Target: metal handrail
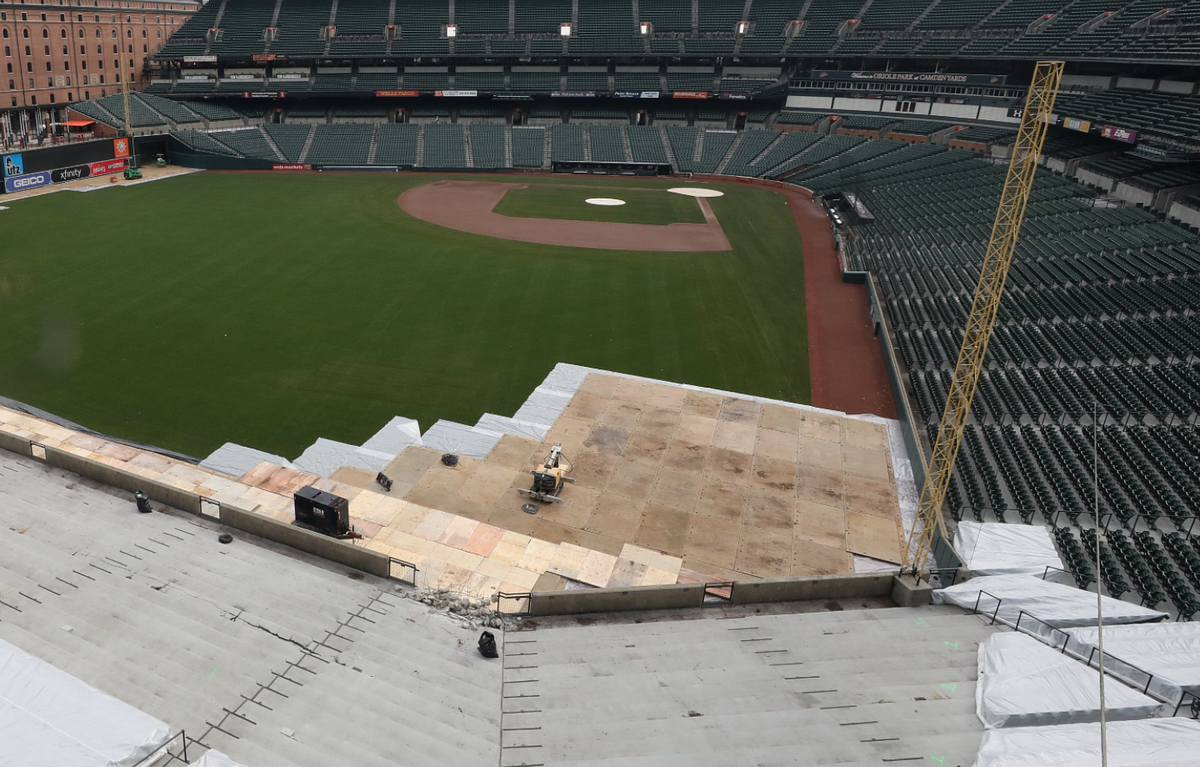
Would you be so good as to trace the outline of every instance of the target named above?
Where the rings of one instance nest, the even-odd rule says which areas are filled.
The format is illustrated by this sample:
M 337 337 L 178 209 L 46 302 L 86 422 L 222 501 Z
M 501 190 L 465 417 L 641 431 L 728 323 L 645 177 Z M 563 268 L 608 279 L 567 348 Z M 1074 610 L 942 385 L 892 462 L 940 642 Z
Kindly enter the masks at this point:
M 417 577 L 419 570 L 415 564 L 393 557 L 389 557 L 389 577 L 402 582 L 406 582 L 413 586 L 417 586 Z M 411 579 L 407 579 L 391 575 L 391 565 L 398 565 L 404 568 L 412 571 Z
M 137 763 L 134 767 L 148 767 L 156 762 L 164 756 L 169 756 L 168 764 L 176 760 L 188 765 L 187 746 L 188 741 L 185 730 L 181 730 L 167 737 L 151 750 L 150 754 Z M 171 743 L 178 739 L 181 743 L 181 755 L 172 754 L 169 750 Z
M 1074 578 L 1074 574 L 1067 570 L 1053 566 L 1047 565 L 1044 570 L 1043 574 L 1040 579 L 1045 580 L 1050 570 L 1054 570 L 1071 576 Z
M 1041 624 L 1047 627 L 1051 630 L 1051 637 L 1053 638 L 1054 631 L 1064 635 L 1064 639 L 1061 651 L 1065 653 L 1067 648 L 1068 643 L 1072 637 L 1069 633 L 1024 610 L 1019 610 L 1018 617 L 1014 625 L 1014 631 L 1020 631 L 1020 625 L 1023 618 L 1027 617 L 1031 620 Z M 1026 630 L 1027 635 L 1033 636 L 1033 632 Z M 1053 639 L 1050 646 L 1054 647 Z
M 972 612 L 975 614 L 979 614 L 979 604 L 981 597 L 985 594 L 996 600 L 997 604 L 992 616 L 990 623 L 990 625 L 994 625 L 998 615 L 998 611 L 1002 603 L 1002 599 L 993 594 L 981 589 L 977 596 L 976 602 Z
M 1200 695 L 1195 694 L 1188 691 L 1183 691 L 1179 701 L 1174 710 L 1173 716 L 1178 716 L 1179 712 L 1187 698 L 1192 698 L 1192 710 L 1195 712 L 1197 708 L 1197 704 L 1200 704 Z M 1193 714 L 1193 718 L 1197 718 L 1194 713 Z
M 519 615 L 526 615 L 530 614 L 531 604 L 531 592 L 517 592 L 513 593 L 505 592 L 497 592 L 497 612 L 504 613 L 503 604 L 505 600 L 514 600 L 516 601 L 525 600 L 525 608 L 508 614 Z
M 1112 671 L 1113 667 L 1109 665 L 1110 661 L 1146 675 L 1146 683 L 1142 687 L 1143 694 L 1148 694 L 1150 686 L 1154 678 L 1153 674 L 1143 669 L 1114 656 L 1105 651 L 1103 654 L 1106 671 Z M 1093 646 L 1085 662 L 1088 667 L 1092 667 L 1092 661 L 1099 649 L 1097 646 Z

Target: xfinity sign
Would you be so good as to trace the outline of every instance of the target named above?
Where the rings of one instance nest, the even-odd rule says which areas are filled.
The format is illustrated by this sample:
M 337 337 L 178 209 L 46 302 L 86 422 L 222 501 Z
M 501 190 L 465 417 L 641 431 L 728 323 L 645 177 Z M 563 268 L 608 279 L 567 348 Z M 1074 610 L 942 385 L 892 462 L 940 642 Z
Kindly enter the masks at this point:
M 7 178 L 5 181 L 5 192 L 14 193 L 47 185 L 51 183 L 51 173 L 46 171 Z

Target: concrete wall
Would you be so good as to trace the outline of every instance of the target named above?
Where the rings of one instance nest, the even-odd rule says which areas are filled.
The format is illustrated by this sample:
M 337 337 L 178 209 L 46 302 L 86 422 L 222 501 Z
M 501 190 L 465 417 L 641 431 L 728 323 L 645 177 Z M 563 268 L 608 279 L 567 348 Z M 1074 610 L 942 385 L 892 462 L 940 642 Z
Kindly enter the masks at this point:
M 31 456 L 30 443 L 28 439 L 2 432 L 0 432 L 0 449 L 15 453 L 24 456 Z
M 1135 204 L 1139 204 L 1148 207 L 1154 206 L 1155 196 L 1153 192 L 1133 186 L 1124 182 L 1118 182 L 1113 192 L 1116 197 Z
M 1188 206 L 1177 200 L 1171 205 L 1168 216 L 1178 220 L 1191 227 L 1200 228 L 1200 210 Z
M 87 459 L 58 448 L 46 447 L 46 463 L 64 469 L 104 484 L 130 492 L 143 491 L 154 501 L 195 514 L 200 514 L 200 496 L 119 468 Z
M 1107 193 L 1112 191 L 1117 183 L 1112 177 L 1103 176 L 1094 171 L 1081 168 L 1076 172 L 1076 181 L 1098 188 Z
M 734 584 L 730 602 L 734 604 L 748 604 L 770 602 L 837 599 L 844 598 L 889 596 L 892 587 L 893 573 L 876 573 L 837 575 L 771 579 L 752 581 L 739 581 Z
M 344 541 L 336 539 L 223 503 L 220 508 L 220 521 L 231 527 L 353 568 L 379 577 L 390 577 L 390 558 L 384 554 Z
M 391 558 L 378 552 L 285 523 L 227 504 L 221 504 L 219 518 L 223 524 L 379 577 L 390 577 Z M 133 503 L 132 492 L 143 491 L 154 501 L 195 514 L 201 514 L 201 496 L 114 466 L 91 460 L 61 449 L 47 446 L 45 450 L 45 463 L 113 487 L 129 492 L 131 508 Z M 30 444 L 27 439 L 0 432 L 0 448 L 26 456 L 30 455 Z
M 584 589 L 567 591 L 539 592 L 531 594 L 529 602 L 530 615 L 550 615 L 699 607 L 703 604 L 705 588 L 703 584 L 673 584 L 669 585 L 633 587 L 626 589 Z
M 729 602 L 717 603 L 741 605 L 774 602 L 890 597 L 904 605 L 929 604 L 929 592 L 927 584 L 912 586 L 906 583 L 896 584 L 900 579 L 890 572 L 737 581 L 733 583 Z M 691 608 L 705 605 L 705 586 L 701 584 L 673 584 L 669 585 L 634 587 L 623 589 L 585 589 L 566 591 L 533 592 L 529 599 L 529 613 L 535 616 Z

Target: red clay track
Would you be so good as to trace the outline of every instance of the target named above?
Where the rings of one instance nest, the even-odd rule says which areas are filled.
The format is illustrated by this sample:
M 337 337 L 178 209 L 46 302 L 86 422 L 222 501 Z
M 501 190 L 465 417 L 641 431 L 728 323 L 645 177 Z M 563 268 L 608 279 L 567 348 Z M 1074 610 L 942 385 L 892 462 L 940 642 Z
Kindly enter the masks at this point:
M 665 225 L 656 225 L 509 217 L 494 212 L 493 208 L 509 190 L 523 188 L 527 184 L 462 181 L 439 181 L 418 186 L 403 193 L 397 201 L 400 208 L 414 217 L 445 227 L 475 234 L 532 243 L 597 249 L 684 252 L 731 250 L 731 246 L 710 207 L 702 198 L 698 200 L 707 220 L 705 224 L 676 223 Z
M 853 413 L 870 413 L 889 418 L 896 418 L 896 410 L 879 343 L 874 335 L 865 286 L 843 282 L 828 219 L 821 207 L 813 202 L 809 193 L 785 192 L 803 241 L 812 397 L 813 406 Z

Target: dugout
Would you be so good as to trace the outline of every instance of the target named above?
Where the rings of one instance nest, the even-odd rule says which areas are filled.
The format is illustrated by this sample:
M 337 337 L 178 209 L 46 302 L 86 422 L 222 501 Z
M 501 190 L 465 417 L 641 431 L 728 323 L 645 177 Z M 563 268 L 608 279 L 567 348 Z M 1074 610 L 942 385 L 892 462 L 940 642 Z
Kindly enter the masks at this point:
M 629 162 L 573 161 L 554 161 L 552 165 L 553 172 L 561 173 L 600 175 L 635 176 L 665 176 L 673 174 L 670 164 Z

